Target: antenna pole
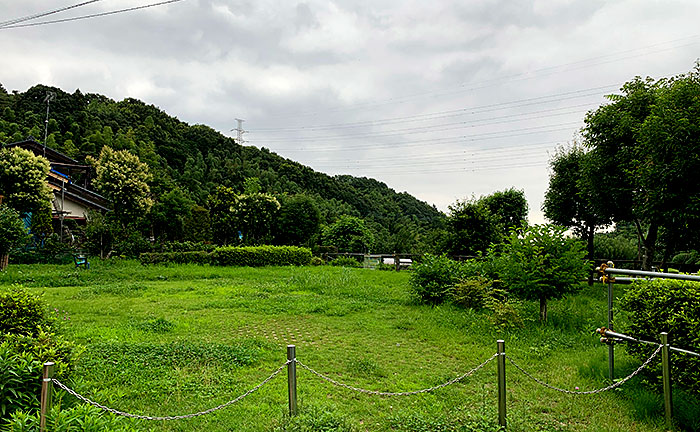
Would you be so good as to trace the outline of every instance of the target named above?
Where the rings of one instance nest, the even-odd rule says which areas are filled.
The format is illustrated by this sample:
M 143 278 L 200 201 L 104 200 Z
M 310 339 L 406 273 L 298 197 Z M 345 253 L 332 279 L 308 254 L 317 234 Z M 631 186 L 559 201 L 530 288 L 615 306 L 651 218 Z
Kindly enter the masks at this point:
M 43 143 L 43 156 L 45 156 L 46 152 L 46 146 L 48 134 L 49 113 L 50 107 L 50 101 L 54 99 L 56 95 L 55 94 L 54 92 L 49 91 L 48 90 L 45 98 L 45 102 L 47 103 L 46 117 L 45 122 L 45 135 Z

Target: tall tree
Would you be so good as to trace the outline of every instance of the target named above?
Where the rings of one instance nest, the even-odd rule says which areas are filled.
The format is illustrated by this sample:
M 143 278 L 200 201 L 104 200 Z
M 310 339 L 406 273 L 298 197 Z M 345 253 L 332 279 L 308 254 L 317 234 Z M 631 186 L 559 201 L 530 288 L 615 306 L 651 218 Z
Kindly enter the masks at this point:
M 8 206 L 13 208 L 22 214 L 27 214 L 49 206 L 53 196 L 46 181 L 49 171 L 49 163 L 45 158 L 35 155 L 30 151 L 17 147 L 0 149 L 0 193 L 3 197 L 2 202 Z
M 368 251 L 374 240 L 374 236 L 363 220 L 354 216 L 342 215 L 336 222 L 328 226 L 324 227 L 322 234 L 322 241 L 324 246 L 335 246 L 339 252 L 358 253 L 364 253 Z
M 501 240 L 502 234 L 498 220 L 482 200 L 471 199 L 460 201 L 448 206 L 449 212 L 447 220 L 447 252 L 452 255 L 475 255 L 481 252 L 485 252 L 490 245 Z
M 320 224 L 320 211 L 312 199 L 305 195 L 296 195 L 282 200 L 281 207 L 277 216 L 275 226 L 275 237 L 277 242 L 281 244 L 296 245 L 301 245 L 307 243 L 313 236 L 319 232 Z
M 528 204 L 523 191 L 514 188 L 510 188 L 503 191 L 498 191 L 481 198 L 481 200 L 496 218 L 504 236 L 507 236 L 513 228 L 521 228 L 527 225 Z
M 610 219 L 599 215 L 590 188 L 586 185 L 590 179 L 586 174 L 586 164 L 591 162 L 583 147 L 575 144 L 569 148 L 560 148 L 550 161 L 551 172 L 548 189 L 545 194 L 543 209 L 545 217 L 554 223 L 571 229 L 587 243 L 587 256 L 590 261 L 594 258 L 594 236 L 596 228 L 610 224 Z M 592 283 L 591 277 L 588 283 Z
M 586 144 L 590 149 L 592 163 L 588 164 L 585 175 L 590 179 L 588 183 L 597 213 L 613 220 L 634 222 L 644 248 L 643 267 L 648 269 L 655 257 L 660 236 L 665 235 L 664 255 L 669 256 L 675 248 L 680 238 L 697 238 L 700 227 L 697 214 L 700 209 L 700 183 L 691 181 L 700 169 L 700 101 L 697 96 L 700 92 L 700 64 L 690 73 L 670 79 L 655 80 L 638 78 L 622 86 L 622 94 L 610 96 L 611 102 L 588 114 L 583 132 Z
M 12 249 L 28 239 L 27 230 L 22 219 L 17 211 L 4 204 L 0 204 L 0 271 L 5 270 L 8 264 L 9 254 Z
M 127 225 L 143 217 L 153 204 L 148 183 L 152 178 L 147 165 L 141 162 L 137 156 L 125 150 L 116 151 L 105 145 L 101 151 L 98 159 L 87 158 L 95 166 L 96 178 L 93 185 L 111 201 L 114 208 L 114 214 L 123 225 Z

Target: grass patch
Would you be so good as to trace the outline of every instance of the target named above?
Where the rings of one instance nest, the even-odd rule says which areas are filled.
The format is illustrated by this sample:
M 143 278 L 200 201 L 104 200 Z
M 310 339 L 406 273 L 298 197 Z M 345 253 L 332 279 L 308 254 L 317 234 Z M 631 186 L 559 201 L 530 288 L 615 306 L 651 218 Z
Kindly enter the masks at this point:
M 93 261 L 91 270 L 75 270 L 69 265 L 12 265 L 0 275 L 0 285 L 19 283 L 43 294 L 50 305 L 71 317 L 61 324 L 66 337 L 87 346 L 71 384 L 78 392 L 117 409 L 148 415 L 177 415 L 200 411 L 227 402 L 259 384 L 286 361 L 286 344 L 296 344 L 298 359 L 318 371 L 351 386 L 383 391 L 409 391 L 435 386 L 460 375 L 494 355 L 497 339 L 505 339 L 507 352 L 530 372 L 557 387 L 588 390 L 607 386 L 607 349 L 592 332 L 607 321 L 606 290 L 599 285 L 583 288 L 582 293 L 549 303 L 549 323 L 537 322 L 538 305 L 526 302 L 514 306 L 522 321 L 518 326 L 493 325 L 488 310 L 476 311 L 447 304 L 432 307 L 413 303 L 408 285 L 408 272 L 388 272 L 329 266 L 249 268 L 216 267 L 196 265 L 142 266 L 134 261 Z M 479 431 L 497 430 L 495 363 L 490 364 L 470 377 L 432 393 L 406 397 L 375 397 L 335 387 L 298 368 L 300 416 L 288 418 L 285 371 L 242 401 L 210 415 L 176 422 L 134 423 L 140 430 L 167 431 Z M 646 387 L 636 378 L 619 390 L 593 396 L 573 397 L 542 388 L 509 366 L 508 371 L 508 431 L 663 431 L 656 393 L 640 394 Z M 618 348 L 616 362 L 621 377 L 639 365 Z M 678 406 L 694 415 L 693 399 L 678 397 Z

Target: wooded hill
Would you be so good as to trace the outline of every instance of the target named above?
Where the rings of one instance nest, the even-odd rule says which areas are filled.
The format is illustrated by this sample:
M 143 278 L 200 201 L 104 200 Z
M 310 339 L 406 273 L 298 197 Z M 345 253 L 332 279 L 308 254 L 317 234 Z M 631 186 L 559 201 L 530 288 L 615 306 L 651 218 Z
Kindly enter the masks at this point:
M 127 149 L 147 163 L 153 176 L 150 186 L 155 201 L 174 188 L 180 187 L 196 204 L 206 206 L 208 197 L 220 184 L 242 192 L 245 178 L 258 177 L 263 192 L 279 195 L 305 194 L 313 198 L 320 210 L 322 223 L 330 224 L 343 214 L 362 217 L 375 234 L 377 252 L 408 252 L 433 229 L 442 226 L 445 216 L 434 207 L 406 193 L 398 193 L 377 180 L 346 175 L 330 176 L 262 148 L 238 145 L 234 140 L 204 125 L 189 125 L 153 106 L 136 99 L 129 98 L 118 102 L 98 94 L 84 94 L 77 90 L 71 94 L 57 88 L 37 85 L 24 92 L 8 93 L 0 84 L 0 144 L 15 142 L 33 136 L 40 142 L 44 135 L 47 90 L 57 94 L 50 104 L 47 145 L 82 162 L 89 156 L 97 157 L 105 144 L 116 150 Z

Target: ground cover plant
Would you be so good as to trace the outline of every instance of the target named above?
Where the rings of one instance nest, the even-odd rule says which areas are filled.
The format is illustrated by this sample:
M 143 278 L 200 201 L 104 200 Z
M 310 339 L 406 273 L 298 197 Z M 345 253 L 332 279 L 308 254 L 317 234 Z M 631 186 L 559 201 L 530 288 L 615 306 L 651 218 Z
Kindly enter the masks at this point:
M 134 413 L 152 415 L 176 415 L 200 411 L 227 402 L 258 384 L 286 360 L 286 344 L 296 344 L 299 361 L 334 379 L 372 390 L 400 391 L 415 390 L 443 383 L 469 370 L 494 354 L 498 337 L 505 340 L 507 352 L 527 370 L 560 388 L 588 390 L 606 386 L 607 350 L 591 332 L 606 321 L 605 291 L 600 285 L 584 286 L 579 293 L 550 301 L 548 323 L 537 321 L 538 304 L 523 301 L 513 306 L 523 325 L 513 327 L 493 325 L 489 308 L 477 310 L 446 303 L 435 305 L 417 304 L 408 284 L 409 273 L 326 266 L 247 268 L 200 265 L 142 265 L 135 261 L 93 261 L 91 270 L 78 270 L 66 265 L 13 265 L 0 275 L 0 285 L 22 284 L 30 292 L 41 293 L 50 307 L 61 311 L 61 330 L 67 339 L 86 347 L 68 384 L 80 393 L 109 406 Z M 378 397 L 333 387 L 299 367 L 299 417 L 288 419 L 285 371 L 243 401 L 209 415 L 181 421 L 120 423 L 119 427 L 160 431 L 312 431 L 468 431 L 497 430 L 495 363 L 491 363 L 465 380 L 432 393 L 406 397 Z M 568 396 L 545 389 L 508 367 L 508 431 L 663 431 L 662 403 L 635 379 L 619 390 L 592 396 Z M 640 363 L 620 350 L 616 361 L 619 375 L 628 374 Z M 69 408 L 71 396 L 59 392 L 56 398 Z

